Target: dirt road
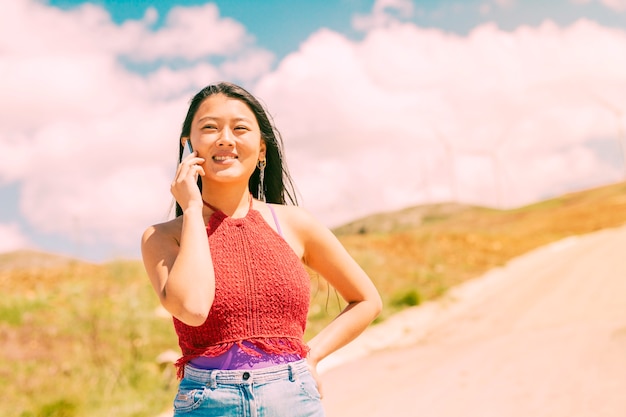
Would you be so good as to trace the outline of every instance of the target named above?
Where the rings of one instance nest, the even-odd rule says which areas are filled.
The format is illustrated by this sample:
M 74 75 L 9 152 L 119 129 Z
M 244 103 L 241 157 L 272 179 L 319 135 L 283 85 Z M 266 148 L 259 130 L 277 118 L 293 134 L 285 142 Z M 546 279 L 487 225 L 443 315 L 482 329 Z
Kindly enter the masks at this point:
M 328 417 L 588 417 L 626 417 L 626 226 L 562 241 L 520 257 L 504 267 L 455 289 L 443 300 L 407 311 L 380 326 L 372 327 L 355 342 L 321 363 L 325 396 L 324 401 Z

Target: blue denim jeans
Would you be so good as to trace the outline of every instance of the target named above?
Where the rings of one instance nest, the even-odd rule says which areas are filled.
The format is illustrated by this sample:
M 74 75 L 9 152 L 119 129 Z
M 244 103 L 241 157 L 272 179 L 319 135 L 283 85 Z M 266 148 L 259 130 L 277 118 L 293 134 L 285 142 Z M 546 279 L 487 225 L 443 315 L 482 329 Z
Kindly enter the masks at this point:
M 305 359 L 286 364 L 251 370 L 207 370 L 195 368 L 189 365 L 185 366 L 184 375 L 174 402 L 175 417 L 208 417 L 324 417 L 324 412 L 316 384 L 308 369 Z

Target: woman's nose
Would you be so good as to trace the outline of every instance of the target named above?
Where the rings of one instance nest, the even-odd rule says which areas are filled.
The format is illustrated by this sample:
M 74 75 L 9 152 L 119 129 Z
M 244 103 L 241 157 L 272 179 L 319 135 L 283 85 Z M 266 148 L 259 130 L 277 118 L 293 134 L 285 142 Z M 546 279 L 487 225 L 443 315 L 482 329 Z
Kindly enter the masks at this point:
M 217 145 L 220 146 L 233 146 L 234 142 L 234 137 L 232 133 L 229 129 L 222 129 L 217 140 Z

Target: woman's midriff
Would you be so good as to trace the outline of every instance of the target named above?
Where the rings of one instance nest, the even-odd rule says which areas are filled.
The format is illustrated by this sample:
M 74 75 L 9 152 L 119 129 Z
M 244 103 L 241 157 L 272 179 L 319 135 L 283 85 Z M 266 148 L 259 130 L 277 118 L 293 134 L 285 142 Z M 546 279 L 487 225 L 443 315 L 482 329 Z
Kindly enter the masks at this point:
M 204 356 L 196 357 L 189 362 L 193 367 L 201 369 L 236 370 L 243 369 L 257 369 L 297 361 L 303 358 L 299 355 L 295 354 L 270 354 L 257 347 L 250 342 L 242 341 L 246 348 L 254 350 L 259 355 L 254 355 L 245 351 L 235 343 L 228 351 L 218 356 L 212 357 Z

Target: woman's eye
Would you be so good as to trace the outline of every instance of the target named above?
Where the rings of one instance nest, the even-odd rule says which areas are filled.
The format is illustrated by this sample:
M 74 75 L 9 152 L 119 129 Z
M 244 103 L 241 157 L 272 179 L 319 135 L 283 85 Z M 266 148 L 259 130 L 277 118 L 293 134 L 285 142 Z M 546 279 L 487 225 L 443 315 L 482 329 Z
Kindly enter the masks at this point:
M 246 130 L 244 131 L 250 130 L 245 126 L 238 126 L 234 128 L 236 129 L 234 130 Z
M 216 129 L 218 128 L 214 125 L 207 125 L 203 126 L 203 129 Z

